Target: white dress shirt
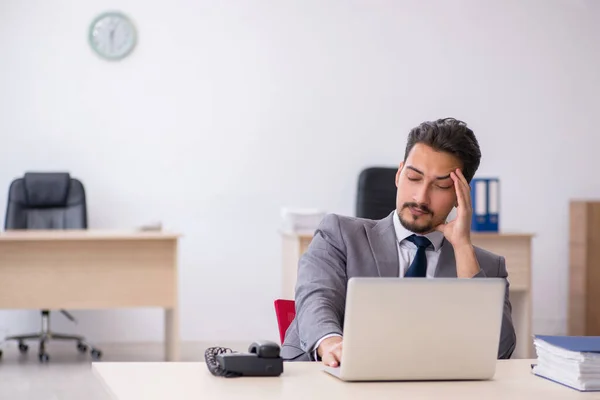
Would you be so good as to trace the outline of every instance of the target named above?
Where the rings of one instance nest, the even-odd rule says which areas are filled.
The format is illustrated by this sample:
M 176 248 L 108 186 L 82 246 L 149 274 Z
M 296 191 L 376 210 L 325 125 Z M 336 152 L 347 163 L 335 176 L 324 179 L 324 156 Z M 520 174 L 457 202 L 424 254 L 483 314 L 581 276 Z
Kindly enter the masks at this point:
M 407 270 L 411 264 L 416 254 L 417 246 L 413 243 L 406 239 L 414 233 L 403 227 L 399 219 L 398 213 L 394 211 L 393 219 L 393 223 L 397 241 L 399 264 L 399 278 L 403 278 Z M 432 243 L 426 250 L 427 267 L 426 278 L 432 278 L 435 276 L 441 248 L 443 243 L 444 237 L 443 233 L 438 231 L 434 231 L 423 236 L 427 237 Z M 314 348 L 314 358 L 318 359 L 317 349 L 322 341 L 328 337 L 341 336 L 337 334 L 329 334 L 320 339 L 316 344 Z
M 405 229 L 401 224 L 396 211 L 393 216 L 393 223 L 397 239 L 399 260 L 399 277 L 402 278 L 411 264 L 416 254 L 417 246 L 413 243 L 406 239 L 414 233 Z M 443 243 L 444 237 L 443 233 L 438 231 L 434 231 L 423 236 L 431 240 L 432 246 L 426 247 L 427 269 L 426 274 L 427 278 L 433 278 L 437 268 L 441 247 Z

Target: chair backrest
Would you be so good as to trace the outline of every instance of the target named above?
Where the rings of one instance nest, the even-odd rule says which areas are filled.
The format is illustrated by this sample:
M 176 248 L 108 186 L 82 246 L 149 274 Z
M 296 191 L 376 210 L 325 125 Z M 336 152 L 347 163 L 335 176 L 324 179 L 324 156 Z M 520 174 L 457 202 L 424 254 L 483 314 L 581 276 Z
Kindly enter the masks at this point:
M 396 207 L 396 193 L 395 178 L 398 168 L 372 167 L 364 170 L 359 174 L 356 204 L 356 216 L 360 218 L 365 218 L 377 220 L 384 218 L 390 214 Z
M 5 221 L 5 229 L 87 229 L 87 212 L 85 191 L 82 183 L 78 180 L 70 177 L 70 173 L 43 173 L 32 172 L 24 174 L 24 177 L 13 180 L 9 189 Z
M 295 317 L 295 301 L 282 299 L 276 299 L 274 303 L 281 343 L 283 344 L 286 332 Z

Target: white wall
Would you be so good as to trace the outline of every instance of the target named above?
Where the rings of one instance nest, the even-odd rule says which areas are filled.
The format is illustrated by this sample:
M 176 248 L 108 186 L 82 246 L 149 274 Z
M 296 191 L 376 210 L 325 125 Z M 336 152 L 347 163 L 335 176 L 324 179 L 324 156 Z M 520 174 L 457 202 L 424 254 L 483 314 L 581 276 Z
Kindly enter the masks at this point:
M 316 207 L 345 214 L 353 214 L 356 179 L 360 169 L 373 164 L 396 165 L 401 159 L 408 130 L 423 120 L 451 116 L 466 120 L 478 135 L 484 156 L 479 174 L 502 178 L 502 230 L 534 232 L 534 315 L 536 332 L 563 332 L 566 317 L 568 200 L 574 197 L 600 197 L 600 181 L 595 167 L 599 140 L 595 111 L 599 110 L 600 66 L 600 6 L 592 1 L 446 1 L 338 0 L 286 1 L 174 1 L 149 4 L 141 1 L 4 1 L 0 3 L 0 186 L 8 187 L 10 180 L 28 170 L 68 170 L 84 181 L 88 192 L 91 228 L 131 228 L 158 218 L 167 228 L 185 233 L 181 246 L 181 334 L 183 340 L 246 340 L 277 337 L 272 300 L 279 296 L 280 268 L 279 211 L 282 206 Z M 80 331 L 97 341 L 162 340 L 162 318 L 158 310 L 76 312 L 81 324 L 75 328 L 57 315 L 54 328 Z M 140 42 L 132 56 L 119 64 L 100 61 L 87 44 L 87 26 L 98 13 L 118 8 L 130 15 L 138 26 Z M 33 311 L 1 311 L 0 329 L 19 332 L 38 328 L 39 316 Z M 0 196 L 0 210 L 5 206 L 5 196 Z

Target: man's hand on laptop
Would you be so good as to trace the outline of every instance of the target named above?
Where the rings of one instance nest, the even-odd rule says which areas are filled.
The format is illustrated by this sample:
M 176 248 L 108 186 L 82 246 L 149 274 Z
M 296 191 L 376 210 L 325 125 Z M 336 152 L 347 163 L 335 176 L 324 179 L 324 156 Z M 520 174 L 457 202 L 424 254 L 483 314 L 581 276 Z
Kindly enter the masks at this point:
M 332 336 L 334 337 L 329 337 L 323 340 L 318 347 L 317 352 L 323 363 L 324 364 L 331 367 L 337 367 L 340 365 L 342 354 L 342 337 L 336 336 Z

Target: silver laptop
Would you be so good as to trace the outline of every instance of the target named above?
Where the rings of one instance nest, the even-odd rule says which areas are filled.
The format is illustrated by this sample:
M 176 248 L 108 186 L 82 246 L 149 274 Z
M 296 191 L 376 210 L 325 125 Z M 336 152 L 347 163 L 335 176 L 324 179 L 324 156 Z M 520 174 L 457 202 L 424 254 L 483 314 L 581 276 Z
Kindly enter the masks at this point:
M 498 278 L 478 278 L 468 279 L 446 278 L 427 279 L 419 278 L 351 278 L 348 284 L 345 315 L 342 359 L 339 368 L 325 367 L 325 371 L 343 380 L 350 381 L 427 380 L 482 380 L 492 378 L 495 373 L 502 319 L 505 290 L 505 280 Z

